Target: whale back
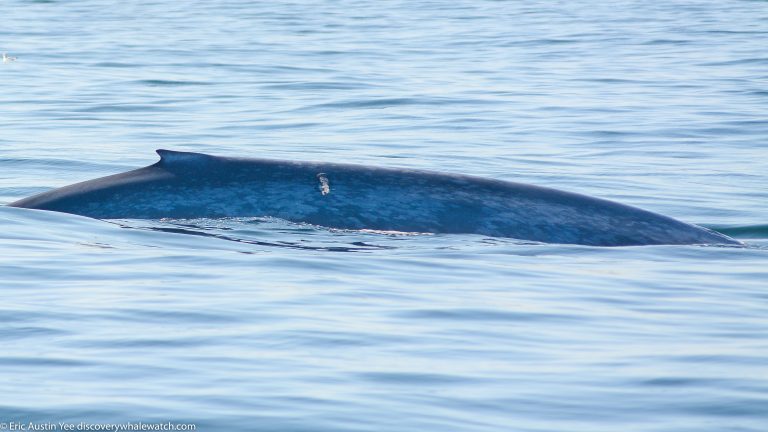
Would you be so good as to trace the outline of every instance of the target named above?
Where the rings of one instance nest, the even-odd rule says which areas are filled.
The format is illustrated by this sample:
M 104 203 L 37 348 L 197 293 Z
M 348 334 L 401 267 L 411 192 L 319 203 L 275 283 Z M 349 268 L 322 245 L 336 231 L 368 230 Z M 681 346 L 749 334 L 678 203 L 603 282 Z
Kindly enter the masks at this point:
M 221 157 L 191 152 L 180 152 L 160 149 L 158 162 L 143 168 L 67 186 L 15 202 L 11 206 L 59 211 L 106 219 L 137 218 L 141 219 L 269 216 L 335 228 L 438 233 L 470 233 L 552 243 L 569 243 L 607 246 L 657 244 L 739 243 L 723 235 L 658 214 L 606 200 L 544 187 L 469 176 L 414 170 L 331 163 Z

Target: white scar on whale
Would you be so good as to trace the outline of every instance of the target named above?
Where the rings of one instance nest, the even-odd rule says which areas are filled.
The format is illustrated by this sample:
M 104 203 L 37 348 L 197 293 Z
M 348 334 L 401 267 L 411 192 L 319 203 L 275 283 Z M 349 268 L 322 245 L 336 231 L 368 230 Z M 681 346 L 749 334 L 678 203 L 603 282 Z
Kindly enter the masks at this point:
M 318 162 L 303 162 L 245 158 L 220 157 L 197 153 L 156 150 L 162 160 L 147 167 L 67 186 L 13 202 L 10 206 L 63 212 L 103 219 L 205 218 L 267 216 L 339 229 L 433 233 L 465 233 L 550 243 L 615 246 L 678 244 L 742 244 L 728 236 L 668 217 L 616 202 L 550 188 L 471 176 L 416 170 Z

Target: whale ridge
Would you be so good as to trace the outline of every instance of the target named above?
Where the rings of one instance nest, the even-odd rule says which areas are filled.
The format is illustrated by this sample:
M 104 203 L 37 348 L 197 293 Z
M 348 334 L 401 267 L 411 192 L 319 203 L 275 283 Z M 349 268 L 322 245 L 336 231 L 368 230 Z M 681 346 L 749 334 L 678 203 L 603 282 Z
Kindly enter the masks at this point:
M 193 152 L 187 152 L 163 149 L 157 149 L 156 152 L 160 157 L 159 163 L 165 165 L 181 163 L 202 163 L 210 160 L 213 156 L 201 153 Z

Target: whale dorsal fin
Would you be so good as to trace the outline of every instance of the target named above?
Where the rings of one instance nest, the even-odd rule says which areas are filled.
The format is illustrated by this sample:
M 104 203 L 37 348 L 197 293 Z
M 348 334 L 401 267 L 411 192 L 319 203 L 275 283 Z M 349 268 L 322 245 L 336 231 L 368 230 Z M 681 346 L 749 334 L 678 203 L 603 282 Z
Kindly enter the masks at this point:
M 165 164 L 189 163 L 192 162 L 202 162 L 208 160 L 211 156 L 202 153 L 186 152 L 175 151 L 162 149 L 159 149 L 155 151 L 161 157 L 160 163 Z

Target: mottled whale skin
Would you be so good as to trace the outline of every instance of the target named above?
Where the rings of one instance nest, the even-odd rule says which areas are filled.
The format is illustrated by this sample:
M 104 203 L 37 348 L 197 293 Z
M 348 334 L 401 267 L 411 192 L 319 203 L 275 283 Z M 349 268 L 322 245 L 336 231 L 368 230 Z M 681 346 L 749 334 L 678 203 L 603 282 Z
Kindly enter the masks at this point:
M 162 160 L 147 167 L 71 185 L 14 202 L 11 206 L 64 212 L 103 219 L 205 218 L 267 216 L 335 228 L 430 233 L 468 233 L 549 243 L 615 246 L 673 244 L 741 244 L 727 236 L 648 211 L 606 200 L 544 187 L 469 176 L 404 169 L 384 168 L 345 164 L 220 157 L 197 153 L 157 150 Z

